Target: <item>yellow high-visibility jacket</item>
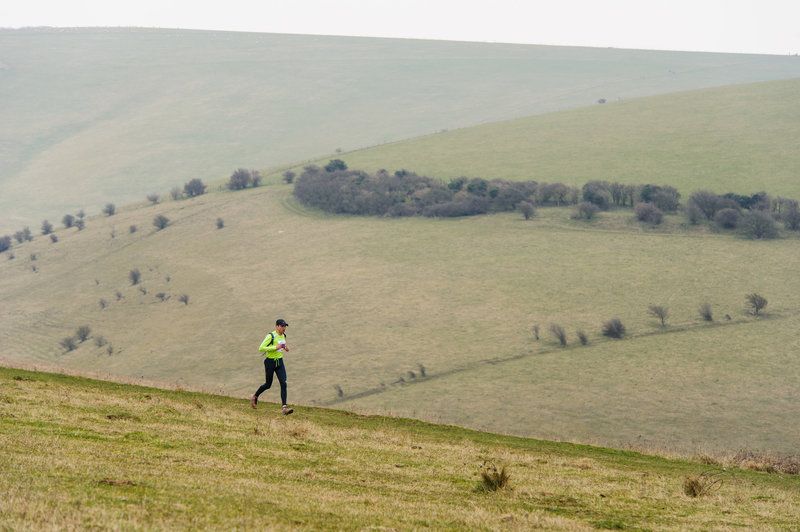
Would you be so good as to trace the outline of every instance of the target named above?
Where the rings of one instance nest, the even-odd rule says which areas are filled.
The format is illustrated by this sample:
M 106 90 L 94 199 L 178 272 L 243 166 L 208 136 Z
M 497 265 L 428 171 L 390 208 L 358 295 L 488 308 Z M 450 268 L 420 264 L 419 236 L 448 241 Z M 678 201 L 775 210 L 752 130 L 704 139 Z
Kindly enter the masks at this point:
M 264 353 L 265 357 L 273 359 L 281 359 L 283 355 L 283 349 L 279 349 L 279 343 L 281 342 L 285 343 L 286 339 L 285 334 L 283 335 L 278 334 L 277 331 L 273 331 L 267 335 L 258 350 Z

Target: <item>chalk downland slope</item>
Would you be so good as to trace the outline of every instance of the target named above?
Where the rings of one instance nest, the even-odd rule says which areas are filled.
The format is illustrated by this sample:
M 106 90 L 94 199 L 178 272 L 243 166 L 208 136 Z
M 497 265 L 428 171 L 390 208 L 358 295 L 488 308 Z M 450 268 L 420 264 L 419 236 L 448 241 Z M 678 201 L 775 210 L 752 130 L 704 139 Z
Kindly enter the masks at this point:
M 591 222 L 570 219 L 570 209 L 541 208 L 530 222 L 515 213 L 457 219 L 381 219 L 324 215 L 295 203 L 288 185 L 274 184 L 238 192 L 218 191 L 192 199 L 120 205 L 115 216 L 90 216 L 84 230 L 57 228 L 54 242 L 41 235 L 0 255 L 0 359 L 144 378 L 247 396 L 264 378 L 257 347 L 279 316 L 290 321 L 290 401 L 295 404 L 332 405 L 364 413 L 388 413 L 518 435 L 617 446 L 662 446 L 688 453 L 752 449 L 794 454 L 800 427 L 785 420 L 800 418 L 795 393 L 797 380 L 800 277 L 796 275 L 798 232 L 782 231 L 780 239 L 750 242 L 730 232 L 689 225 L 681 215 L 670 215 L 656 228 L 636 222 L 630 209 L 603 213 Z M 716 156 L 735 158 L 742 145 L 757 145 L 770 150 L 776 169 L 796 157 L 795 140 L 772 130 L 798 127 L 777 115 L 791 116 L 793 100 L 780 97 L 795 81 L 746 88 L 769 114 L 747 114 L 750 127 L 739 130 L 741 143 L 719 143 Z M 683 193 L 710 186 L 747 194 L 760 190 L 797 198 L 797 181 L 765 172 L 744 191 L 718 172 L 679 185 Z M 715 90 L 641 100 L 635 105 L 650 110 L 657 123 L 727 98 Z M 673 137 L 669 148 L 684 153 L 705 142 L 702 128 L 692 127 Z M 602 337 L 601 326 L 610 318 L 619 318 L 629 331 L 622 341 Z M 770 302 L 758 318 L 748 313 L 745 294 L 759 293 Z M 612 119 L 614 107 L 597 106 L 582 112 L 589 124 Z M 70 351 L 60 344 L 82 326 L 90 327 L 90 337 Z M 733 122 L 748 101 L 731 97 L 728 116 L 717 109 L 714 116 Z M 664 305 L 671 313 L 665 328 L 646 311 L 650 305 Z M 643 123 L 622 118 L 620 138 L 632 140 Z M 547 329 L 555 323 L 567 330 L 568 347 L 561 349 Z M 697 309 L 706 302 L 713 308 L 714 322 L 703 321 Z M 658 182 L 645 172 L 635 182 L 674 183 L 665 175 Z M 162 231 L 152 221 L 163 214 L 170 222 Z M 617 152 L 609 158 L 624 167 L 626 154 Z M 130 271 L 140 271 L 139 284 L 131 284 Z M 581 346 L 576 332 L 584 331 L 589 345 Z M 531 331 L 536 324 L 542 330 L 538 341 Z

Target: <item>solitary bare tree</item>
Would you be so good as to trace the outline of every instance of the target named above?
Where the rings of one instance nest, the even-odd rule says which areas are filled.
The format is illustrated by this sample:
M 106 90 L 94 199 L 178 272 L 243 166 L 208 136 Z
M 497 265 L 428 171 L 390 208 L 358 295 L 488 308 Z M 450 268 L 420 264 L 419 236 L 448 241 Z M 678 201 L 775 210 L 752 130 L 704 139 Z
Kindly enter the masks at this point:
M 760 311 L 766 306 L 768 302 L 767 299 L 756 293 L 752 293 L 747 295 L 746 296 L 747 304 L 751 311 L 753 315 L 758 316 Z
M 668 316 L 668 312 L 666 308 L 662 306 L 654 305 L 650 305 L 648 308 L 650 313 L 654 316 L 660 320 L 662 328 L 663 326 L 664 328 L 666 319 Z
M 551 324 L 549 329 L 552 334 L 557 338 L 559 342 L 562 347 L 567 345 L 567 336 L 565 330 L 560 325 L 556 324 Z

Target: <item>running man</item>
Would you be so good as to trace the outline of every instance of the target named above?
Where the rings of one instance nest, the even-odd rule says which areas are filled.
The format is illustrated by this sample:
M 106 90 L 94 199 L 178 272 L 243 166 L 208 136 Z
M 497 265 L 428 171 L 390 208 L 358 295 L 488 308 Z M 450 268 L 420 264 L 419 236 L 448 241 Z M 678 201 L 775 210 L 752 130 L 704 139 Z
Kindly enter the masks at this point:
M 259 395 L 271 387 L 273 380 L 273 376 L 277 374 L 281 389 L 282 412 L 285 416 L 293 413 L 293 410 L 287 406 L 287 384 L 286 371 L 283 359 L 283 353 L 289 351 L 289 347 L 286 343 L 286 337 L 285 333 L 288 323 L 283 319 L 277 319 L 275 329 L 267 335 L 258 350 L 265 354 L 264 364 L 265 368 L 266 380 L 250 398 L 252 408 L 257 409 Z

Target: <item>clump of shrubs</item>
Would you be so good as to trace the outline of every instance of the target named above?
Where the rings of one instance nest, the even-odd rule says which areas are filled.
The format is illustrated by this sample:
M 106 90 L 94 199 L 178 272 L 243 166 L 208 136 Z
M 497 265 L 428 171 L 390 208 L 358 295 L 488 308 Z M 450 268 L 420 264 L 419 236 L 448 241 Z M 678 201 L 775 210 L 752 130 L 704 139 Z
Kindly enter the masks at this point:
M 622 338 L 626 331 L 625 327 L 619 318 L 613 318 L 603 324 L 602 334 L 607 337 L 614 338 Z
M 713 315 L 711 307 L 709 303 L 706 302 L 701 304 L 699 308 L 699 312 L 701 316 L 704 320 L 709 322 L 713 321 Z
M 197 196 L 204 194 L 207 187 L 199 178 L 192 179 L 184 185 L 184 193 L 191 198 Z
M 596 214 L 600 211 L 600 207 L 592 203 L 584 201 L 575 206 L 571 218 L 579 220 L 590 220 L 594 218 Z
M 550 331 L 556 338 L 561 346 L 564 347 L 567 345 L 567 336 L 564 328 L 559 325 L 554 323 L 550 325 Z
M 581 345 L 587 345 L 588 343 L 588 338 L 584 331 L 580 330 L 576 333 Z
M 153 220 L 153 225 L 159 230 L 161 230 L 165 228 L 169 223 L 169 218 L 163 215 L 157 215 Z
M 652 203 L 639 203 L 635 206 L 634 210 L 637 220 L 643 222 L 655 225 L 661 224 L 663 219 L 663 212 Z
M 260 185 L 261 176 L 257 170 L 249 170 L 242 168 L 237 168 L 231 175 L 227 186 L 229 190 L 241 190 L 246 188 L 249 186 L 256 187 Z
M 60 344 L 67 352 L 77 349 L 77 341 L 75 337 L 71 336 L 62 339 Z
M 770 239 L 778 237 L 778 231 L 775 225 L 775 220 L 770 212 L 757 210 L 751 211 L 744 215 L 741 222 L 741 229 L 744 235 L 752 239 Z
M 739 223 L 741 217 L 740 212 L 736 209 L 730 208 L 726 208 L 719 211 L 715 214 L 714 221 L 723 228 L 728 229 L 736 229 Z

